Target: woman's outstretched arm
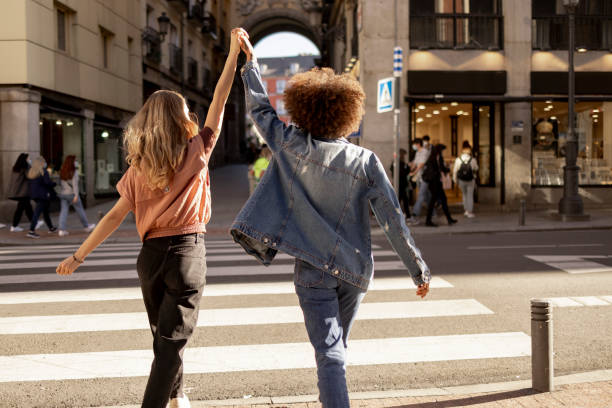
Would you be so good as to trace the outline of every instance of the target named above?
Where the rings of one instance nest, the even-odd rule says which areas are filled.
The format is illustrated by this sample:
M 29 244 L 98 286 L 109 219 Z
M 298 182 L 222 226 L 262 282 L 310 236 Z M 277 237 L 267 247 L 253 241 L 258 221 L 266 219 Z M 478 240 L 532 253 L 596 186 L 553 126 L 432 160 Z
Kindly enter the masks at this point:
M 240 50 L 239 36 L 244 30 L 237 28 L 232 29 L 230 50 L 222 73 L 217 83 L 211 104 L 208 111 L 205 122 L 205 127 L 210 128 L 213 132 L 213 136 L 212 140 L 206 140 L 205 150 L 208 158 L 212 152 L 221 131 L 223 120 L 225 105 L 229 96 L 234 79 L 237 65 L 237 60 Z
M 131 205 L 127 199 L 121 197 L 113 207 L 99 223 L 75 253 L 67 258 L 57 266 L 56 273 L 62 275 L 69 275 L 73 273 L 87 256 L 117 229 L 131 209 Z

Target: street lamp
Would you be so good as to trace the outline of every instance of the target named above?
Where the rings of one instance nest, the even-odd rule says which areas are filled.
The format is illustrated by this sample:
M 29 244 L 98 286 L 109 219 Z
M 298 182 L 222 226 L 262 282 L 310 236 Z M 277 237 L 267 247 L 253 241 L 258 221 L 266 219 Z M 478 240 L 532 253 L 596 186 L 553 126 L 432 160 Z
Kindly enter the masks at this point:
M 165 12 L 162 12 L 161 16 L 158 17 L 159 34 L 161 38 L 162 43 L 166 34 L 167 35 L 169 27 L 170 21 Z
M 579 168 L 576 163 L 577 157 L 578 145 L 575 130 L 575 119 L 574 115 L 575 103 L 575 86 L 574 63 L 575 41 L 575 14 L 580 0 L 563 0 L 563 4 L 568 14 L 569 26 L 568 65 L 568 130 L 566 146 L 566 163 L 564 167 L 564 183 L 563 196 L 559 203 L 559 214 L 563 220 L 578 219 L 586 217 L 583 213 L 583 202 L 581 197 L 578 192 L 578 182 Z

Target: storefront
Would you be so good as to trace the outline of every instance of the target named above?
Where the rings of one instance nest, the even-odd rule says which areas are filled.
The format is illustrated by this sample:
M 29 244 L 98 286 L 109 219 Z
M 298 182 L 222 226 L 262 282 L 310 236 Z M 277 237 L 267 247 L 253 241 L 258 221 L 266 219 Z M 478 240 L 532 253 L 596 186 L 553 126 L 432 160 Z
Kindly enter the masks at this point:
M 122 154 L 122 129 L 116 125 L 95 121 L 94 124 L 94 153 L 95 171 L 94 194 L 97 198 L 117 194 L 116 185 L 122 176 L 125 170 L 125 164 Z
M 580 168 L 579 183 L 583 187 L 612 185 L 612 102 L 606 101 L 578 101 L 575 107 L 576 133 L 578 141 L 578 153 L 577 164 Z M 533 103 L 532 156 L 532 186 L 537 187 L 563 186 L 563 167 L 565 163 L 565 147 L 568 129 L 568 104 L 564 101 L 550 100 Z

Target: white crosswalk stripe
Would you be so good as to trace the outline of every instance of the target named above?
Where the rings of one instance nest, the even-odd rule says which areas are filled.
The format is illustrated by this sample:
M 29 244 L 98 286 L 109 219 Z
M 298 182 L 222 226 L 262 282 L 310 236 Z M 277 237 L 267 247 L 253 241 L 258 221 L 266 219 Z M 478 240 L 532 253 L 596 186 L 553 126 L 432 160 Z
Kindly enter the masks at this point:
M 593 273 L 612 272 L 612 266 L 611 266 L 588 260 L 586 259 L 606 259 L 609 257 L 605 255 L 525 255 L 525 257 L 537 262 L 543 263 L 553 268 L 559 269 L 571 274 L 582 274 Z
M 372 339 L 351 341 L 351 351 L 348 356 L 348 365 L 372 365 L 474 359 L 520 357 L 529 356 L 531 349 L 529 336 L 521 332 L 483 334 Z M 12 382 L 145 376 L 149 374 L 153 351 L 147 350 L 122 351 L 12 356 L 0 356 L 0 382 Z M 184 358 L 184 370 L 185 374 L 310 368 L 316 367 L 310 343 L 285 343 L 281 344 L 270 344 L 187 348 Z
M 0 336 L 8 337 L 23 335 L 35 339 L 39 336 L 72 336 L 83 333 L 94 339 L 107 333 L 133 331 L 135 337 L 150 338 L 147 316 L 131 303 L 127 311 L 102 313 L 90 312 L 103 303 L 142 300 L 140 288 L 136 286 L 135 262 L 140 249 L 140 243 L 134 242 L 127 244 L 105 244 L 91 255 L 82 269 L 71 276 L 58 276 L 53 272 L 57 263 L 77 248 L 71 245 L 42 245 L 34 247 L 8 247 L 0 250 L 0 285 L 22 285 L 25 290 L 0 292 L 0 305 L 4 308 L 28 306 L 25 315 L 0 315 Z M 210 329 L 227 327 L 247 338 L 251 327 L 259 325 L 265 328 L 283 324 L 303 325 L 303 315 L 295 297 L 274 297 L 296 292 L 292 281 L 293 265 L 286 261 L 293 258 L 279 253 L 277 259 L 284 262 L 266 267 L 261 265 L 231 241 L 207 241 L 207 277 L 231 277 L 235 282 L 208 282 L 203 293 L 209 304 L 200 310 L 198 326 Z M 386 337 L 373 331 L 371 337 L 350 340 L 349 366 L 394 364 L 474 359 L 518 358 L 529 356 L 531 352 L 529 335 L 521 332 L 455 334 L 415 337 Z M 143 350 L 130 344 L 124 344 L 102 351 L 85 346 L 77 352 L 60 353 L 48 348 L 15 355 L 8 351 L 0 357 L 0 383 L 140 377 L 148 375 L 152 358 L 152 350 Z M 231 338 L 223 346 L 189 347 L 185 353 L 185 374 L 198 374 L 315 368 L 312 346 L 307 341 L 286 343 L 261 339 L 247 343 Z M 492 316 L 495 312 L 475 299 L 434 299 L 411 301 L 379 300 L 374 301 L 364 300 L 357 316 L 358 324 L 366 325 L 390 319 L 407 322 L 436 317 Z M 385 295 L 394 291 L 412 291 L 416 288 L 398 257 L 390 250 L 373 247 L 374 257 L 381 260 L 375 262 L 376 275 L 368 291 Z M 431 288 L 447 289 L 451 293 L 454 285 L 437 276 L 432 279 Z M 55 285 L 52 290 L 35 291 L 27 288 L 32 283 Z M 96 285 L 113 282 L 131 287 L 91 288 Z M 75 282 L 89 285 L 83 289 L 73 286 L 62 290 L 56 288 Z M 405 276 L 386 276 L 378 271 L 404 271 Z M 256 299 L 276 299 L 272 306 L 251 301 Z M 257 281 L 257 275 L 274 275 L 274 281 Z M 595 300 L 571 298 L 582 305 Z M 49 304 L 55 304 L 53 313 L 45 314 Z M 232 306 L 218 306 L 221 301 L 234 302 Z M 71 304 L 80 302 L 75 314 Z M 602 296 L 597 299 L 606 303 L 606 297 Z

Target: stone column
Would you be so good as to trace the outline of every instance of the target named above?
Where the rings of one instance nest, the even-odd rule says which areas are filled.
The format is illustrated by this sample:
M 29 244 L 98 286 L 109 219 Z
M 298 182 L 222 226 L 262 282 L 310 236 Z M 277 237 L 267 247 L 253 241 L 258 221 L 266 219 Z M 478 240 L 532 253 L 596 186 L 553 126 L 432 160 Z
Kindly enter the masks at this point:
M 5 222 L 10 216 L 15 203 L 6 200 L 6 195 L 13 165 L 20 153 L 29 153 L 31 158 L 37 157 L 40 153 L 40 109 L 41 93 L 25 88 L 0 88 L 0 192 L 2 196 L 0 204 L 0 214 Z
M 392 0 L 370 0 L 361 2 L 362 10 L 362 29 L 359 35 L 360 75 L 362 85 L 366 93 L 366 112 L 363 123 L 363 133 L 361 145 L 372 150 L 377 154 L 388 172 L 393 159 L 393 139 L 394 135 L 393 112 L 377 113 L 377 83 L 379 79 L 393 76 L 393 49 L 395 45 L 403 47 L 405 62 L 409 51 L 409 24 L 408 1 L 398 0 L 398 44 L 395 43 L 394 36 L 395 12 Z M 400 146 L 408 150 L 409 108 L 407 103 L 403 102 L 406 92 L 406 74 L 401 77 L 400 102 Z
M 82 109 L 81 112 L 84 118 L 83 121 L 83 145 L 84 157 L 82 165 L 83 165 L 85 187 L 86 191 L 86 203 L 87 207 L 92 206 L 95 201 L 94 195 L 95 181 L 95 173 L 97 166 L 95 162 L 94 145 L 94 123 L 95 111 L 88 109 Z
M 505 172 L 506 204 L 511 208 L 518 208 L 519 200 L 530 194 L 531 176 L 531 142 L 532 112 L 531 103 L 527 102 L 507 103 L 505 107 L 505 153 Z M 504 48 L 508 81 L 507 96 L 530 96 L 530 82 L 532 47 L 531 40 L 531 0 L 503 0 L 504 26 Z M 520 143 L 514 143 L 516 136 L 520 136 Z M 518 126 L 522 121 L 522 131 L 520 126 L 511 127 L 513 122 Z

